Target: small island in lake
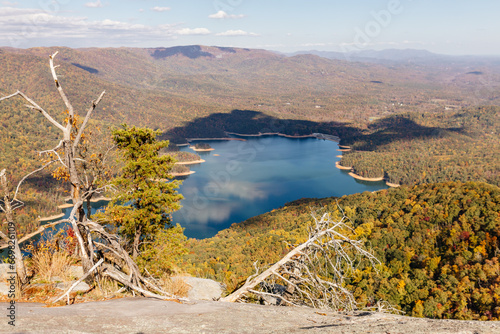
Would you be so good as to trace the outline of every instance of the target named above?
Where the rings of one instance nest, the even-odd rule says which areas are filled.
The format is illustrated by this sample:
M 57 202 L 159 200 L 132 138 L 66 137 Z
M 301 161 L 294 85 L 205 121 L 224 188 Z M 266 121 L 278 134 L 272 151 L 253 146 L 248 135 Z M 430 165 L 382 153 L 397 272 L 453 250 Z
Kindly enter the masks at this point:
M 170 173 L 174 177 L 190 175 L 196 173 L 190 170 L 189 165 L 197 164 L 205 162 L 198 154 L 190 152 L 181 151 L 173 149 L 173 150 L 166 153 L 172 157 L 177 160 Z
M 188 147 L 192 149 L 197 152 L 206 151 L 210 151 L 215 150 L 207 143 L 197 143 L 193 146 Z

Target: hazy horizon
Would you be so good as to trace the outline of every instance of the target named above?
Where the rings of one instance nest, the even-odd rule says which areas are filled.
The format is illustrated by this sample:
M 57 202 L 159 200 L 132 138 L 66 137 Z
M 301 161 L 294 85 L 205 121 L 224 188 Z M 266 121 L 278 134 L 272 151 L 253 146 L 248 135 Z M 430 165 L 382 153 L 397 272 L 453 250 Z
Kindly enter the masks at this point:
M 65 46 L 73 48 L 98 47 L 169 47 L 183 45 L 210 45 L 272 50 L 287 53 L 311 50 L 341 52 L 392 49 L 418 49 L 446 55 L 478 55 L 493 56 L 500 55 L 500 22 L 496 16 L 500 9 L 500 3 L 485 1 L 476 2 L 443 0 L 438 3 L 427 0 L 414 1 L 410 0 L 360 1 L 349 3 L 338 1 L 315 0 L 305 3 L 298 0 L 266 2 L 262 1 L 224 0 L 178 2 L 155 0 L 51 0 L 0 1 L 0 45 L 18 48 L 27 48 L 43 46 Z

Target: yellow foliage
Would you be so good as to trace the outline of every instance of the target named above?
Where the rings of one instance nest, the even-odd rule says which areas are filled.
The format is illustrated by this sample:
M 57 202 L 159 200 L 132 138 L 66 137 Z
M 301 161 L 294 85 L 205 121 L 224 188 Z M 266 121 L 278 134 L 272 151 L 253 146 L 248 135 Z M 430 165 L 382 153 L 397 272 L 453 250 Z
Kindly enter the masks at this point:
M 418 317 L 422 317 L 424 316 L 423 313 L 424 309 L 423 302 L 422 300 L 418 300 L 415 305 L 412 311 L 412 316 Z
M 397 286 L 397 288 L 398 292 L 402 295 L 404 295 L 406 292 L 405 288 L 406 284 L 404 280 L 400 280 Z

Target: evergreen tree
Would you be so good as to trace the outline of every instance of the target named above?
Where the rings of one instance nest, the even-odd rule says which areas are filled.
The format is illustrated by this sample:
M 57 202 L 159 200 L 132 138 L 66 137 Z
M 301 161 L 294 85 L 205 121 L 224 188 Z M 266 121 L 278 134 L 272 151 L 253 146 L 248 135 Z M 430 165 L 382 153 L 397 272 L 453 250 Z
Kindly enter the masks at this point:
M 175 161 L 170 155 L 160 155 L 160 150 L 168 146 L 169 141 L 160 141 L 156 138 L 161 132 L 145 128 L 130 127 L 123 125 L 122 129 L 113 131 L 113 139 L 119 150 L 124 164 L 121 174 L 116 177 L 113 183 L 117 188 L 118 192 L 109 204 L 105 212 L 101 217 L 105 222 L 115 225 L 120 235 L 126 240 L 134 259 L 138 256 L 147 244 L 154 239 L 154 235 L 166 228 L 172 227 L 170 214 L 181 207 L 179 202 L 183 197 L 174 190 L 179 186 L 179 181 L 169 181 L 171 177 L 169 173 Z

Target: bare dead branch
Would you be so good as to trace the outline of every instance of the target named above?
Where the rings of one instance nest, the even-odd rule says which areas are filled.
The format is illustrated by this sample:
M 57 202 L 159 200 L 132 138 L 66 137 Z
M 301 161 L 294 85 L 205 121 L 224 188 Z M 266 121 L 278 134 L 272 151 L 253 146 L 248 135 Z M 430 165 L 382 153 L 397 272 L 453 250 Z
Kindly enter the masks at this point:
M 326 213 L 319 218 L 313 214 L 314 224 L 309 231 L 309 239 L 293 249 L 284 257 L 257 276 L 250 276 L 242 287 L 221 300 L 232 302 L 243 299 L 246 294 L 250 292 L 259 295 L 277 297 L 281 302 L 291 305 L 299 305 L 338 310 L 352 311 L 358 308 L 353 294 L 344 287 L 345 278 L 356 268 L 361 259 L 366 259 L 373 267 L 379 262 L 373 254 L 363 248 L 363 242 L 354 239 L 344 232 L 352 233 L 352 228 L 346 224 L 346 216 L 336 221 L 330 218 L 330 214 Z
M 0 98 L 0 102 L 16 96 L 19 95 L 20 91 L 16 91 L 16 92 L 10 95 L 6 96 Z
M 66 219 L 62 220 L 61 220 L 41 226 L 35 231 L 31 233 L 24 236 L 23 238 L 19 239 L 18 243 L 21 244 L 25 241 L 30 239 L 36 235 L 41 233 L 46 229 L 50 227 L 64 223 L 69 223 L 70 221 Z M 0 247 L 0 250 L 4 249 L 8 247 L 8 245 L 5 245 Z
M 69 113 L 70 120 L 69 120 L 65 130 L 68 131 L 71 129 L 73 117 L 74 117 L 74 110 L 61 85 L 60 84 L 55 70 L 56 66 L 54 66 L 54 60 L 55 56 L 59 53 L 58 52 L 57 50 L 53 55 L 49 56 L 50 62 L 50 67 L 53 79 L 55 83 L 56 88 L 58 91 L 62 99 L 68 110 L 68 115 Z
M 76 150 L 76 146 L 77 147 L 82 136 L 86 126 L 90 118 L 92 113 L 101 100 L 105 93 L 105 91 L 103 91 L 100 95 L 96 101 L 92 101 L 92 105 L 88 110 L 85 118 L 83 122 L 73 143 L 73 150 Z
M 68 296 L 68 305 L 69 303 L 69 295 L 72 290 L 81 282 L 84 280 L 95 270 L 104 262 L 104 259 L 100 259 L 95 265 L 78 280 L 62 295 L 56 299 L 51 302 L 51 303 L 55 303 L 63 298 L 65 297 L 63 296 Z
M 97 271 L 99 276 L 107 276 L 132 290 L 146 296 L 163 299 L 175 297 L 166 293 L 155 284 L 142 275 L 137 265 L 122 244 L 118 235 L 108 232 L 103 226 L 88 219 L 84 214 L 83 203 L 90 198 L 97 192 L 105 190 L 106 186 L 96 189 L 92 189 L 99 185 L 94 181 L 100 178 L 104 173 L 86 165 L 91 161 L 86 161 L 85 148 L 77 151 L 81 146 L 81 139 L 92 114 L 106 92 L 103 91 L 87 111 L 86 116 L 74 139 L 70 136 L 76 130 L 74 120 L 75 112 L 59 81 L 56 71 L 57 66 L 53 62 L 58 53 L 57 51 L 49 57 L 50 70 L 57 90 L 67 109 L 69 119 L 63 124 L 59 123 L 35 102 L 20 91 L 10 95 L 0 98 L 1 101 L 20 95 L 27 102 L 30 109 L 38 111 L 62 132 L 63 138 L 54 149 L 41 152 L 39 154 L 53 154 L 57 157 L 39 169 L 29 174 L 23 178 L 16 189 L 15 196 L 17 196 L 21 184 L 26 178 L 56 161 L 60 162 L 67 170 L 72 195 L 73 205 L 69 218 L 53 223 L 58 224 L 65 222 L 70 223 L 78 241 L 77 248 L 80 254 L 82 266 L 87 274 L 81 280 L 88 280 L 91 273 L 100 265 L 105 269 Z M 12 211 L 11 203 L 9 190 L 5 190 L 5 208 L 7 213 Z M 97 257 L 94 250 L 109 252 L 113 255 L 102 258 L 95 264 L 93 260 Z M 113 265 L 126 266 L 126 273 L 116 269 Z M 33 234 L 25 237 L 30 237 L 43 231 L 47 225 L 41 227 Z M 7 189 L 6 177 L 2 177 L 2 189 Z M 73 286 L 61 297 L 68 296 Z M 97 159 L 101 167 L 102 160 Z M 110 147 L 105 155 L 111 151 Z M 59 153 L 64 150 L 64 155 Z
M 30 103 L 32 105 L 26 106 L 32 109 L 37 110 L 55 126 L 64 132 L 66 129 L 54 119 L 42 108 L 35 102 L 20 91 L 18 91 L 8 96 L 0 98 L 0 101 L 19 95 L 20 96 Z
M 94 242 L 97 247 L 100 248 L 110 251 L 116 256 L 119 258 L 121 257 L 121 254 L 120 254 L 114 249 L 108 246 L 103 244 L 103 243 L 98 242 Z
M 16 199 L 21 185 L 27 178 L 34 174 L 43 170 L 56 161 L 58 160 L 52 160 L 41 167 L 31 172 L 26 175 L 19 181 L 14 194 L 13 199 L 14 200 Z
M 164 300 L 166 299 L 175 298 L 174 296 L 168 296 L 156 294 L 142 288 L 132 283 L 128 280 L 126 276 L 119 272 L 115 269 L 107 267 L 103 272 L 104 276 L 107 276 L 115 280 L 131 289 L 136 291 L 145 296 L 148 297 Z

